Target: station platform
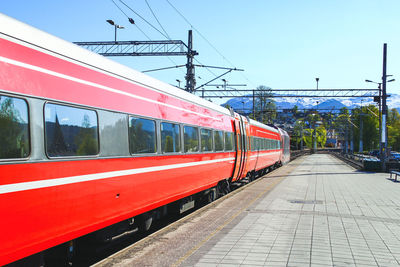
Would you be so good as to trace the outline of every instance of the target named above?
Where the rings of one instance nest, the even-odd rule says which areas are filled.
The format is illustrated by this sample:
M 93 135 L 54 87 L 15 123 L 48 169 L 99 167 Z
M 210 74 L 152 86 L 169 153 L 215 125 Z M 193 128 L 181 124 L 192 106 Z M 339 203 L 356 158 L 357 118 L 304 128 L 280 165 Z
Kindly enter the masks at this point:
M 315 154 L 301 157 L 255 181 L 195 212 L 97 264 L 99 266 L 400 266 L 400 184 L 389 179 L 389 173 L 370 173 L 357 171 L 329 154 Z

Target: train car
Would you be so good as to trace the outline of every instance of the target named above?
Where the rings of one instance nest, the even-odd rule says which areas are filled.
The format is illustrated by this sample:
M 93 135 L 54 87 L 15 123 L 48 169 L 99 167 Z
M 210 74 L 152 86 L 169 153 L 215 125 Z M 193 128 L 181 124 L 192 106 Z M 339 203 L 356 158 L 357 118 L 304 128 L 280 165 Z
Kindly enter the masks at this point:
M 278 128 L 280 134 L 281 144 L 281 150 L 280 161 L 282 165 L 287 164 L 290 160 L 290 137 L 288 133 L 284 130 L 280 128 Z
M 32 255 L 40 255 L 31 259 L 32 266 L 37 260 L 41 265 L 47 261 L 42 252 L 50 248 L 58 248 L 57 253 L 73 254 L 76 239 L 96 231 L 104 240 L 135 227 L 145 230 L 149 227 L 153 218 L 165 216 L 173 206 L 181 213 L 193 208 L 198 199 L 212 199 L 228 191 L 231 183 L 244 179 L 250 173 L 275 164 L 279 161 L 279 132 L 212 103 L 157 80 L 3 15 L 0 15 L 0 212 L 2 216 L 0 223 L 0 265 L 4 265 Z M 275 146 L 264 141 L 273 138 Z
M 260 170 L 264 170 L 271 166 L 276 166 L 280 164 L 280 161 L 282 152 L 280 147 L 281 145 L 281 140 L 280 133 L 278 129 L 274 127 L 268 126 L 253 120 L 250 120 L 251 141 L 250 160 L 250 164 L 249 169 L 251 177 L 254 177 Z

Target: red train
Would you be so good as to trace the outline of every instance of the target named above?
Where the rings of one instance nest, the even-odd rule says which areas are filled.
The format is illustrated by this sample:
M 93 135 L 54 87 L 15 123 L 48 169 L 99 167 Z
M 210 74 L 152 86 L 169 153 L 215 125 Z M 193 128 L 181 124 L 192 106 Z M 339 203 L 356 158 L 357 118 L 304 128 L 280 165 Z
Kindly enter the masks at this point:
M 54 247 L 72 251 L 75 239 L 101 229 L 102 237 L 108 238 L 130 228 L 133 223 L 142 229 L 148 228 L 152 219 L 166 214 L 171 206 L 175 206 L 181 212 L 190 209 L 198 199 L 211 199 L 228 191 L 230 184 L 246 177 L 253 178 L 257 174 L 262 174 L 268 167 L 283 164 L 289 161 L 289 138 L 285 131 L 259 123 L 114 62 L 0 14 L 0 215 L 0 265 L 7 264 Z

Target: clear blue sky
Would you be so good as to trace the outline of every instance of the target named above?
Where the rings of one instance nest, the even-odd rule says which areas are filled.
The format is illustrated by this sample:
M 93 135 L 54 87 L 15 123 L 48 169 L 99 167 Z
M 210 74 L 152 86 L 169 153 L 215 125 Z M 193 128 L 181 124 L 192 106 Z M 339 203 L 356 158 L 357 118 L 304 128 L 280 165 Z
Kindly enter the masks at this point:
M 224 57 L 215 50 L 194 30 L 194 49 L 199 52 L 197 59 L 203 64 L 208 65 L 243 68 L 245 73 L 234 72 L 224 77 L 231 83 L 246 83 L 250 89 L 262 84 L 276 89 L 283 88 L 316 88 L 315 76 L 320 78 L 319 88 L 371 88 L 376 86 L 364 82 L 365 78 L 379 82 L 382 74 L 382 55 L 383 43 L 388 43 L 388 74 L 393 74 L 398 81 L 388 84 L 388 92 L 400 93 L 398 89 L 400 80 L 400 0 L 255 0 L 251 1 L 235 0 L 203 0 L 199 1 L 169 0 L 190 22 Z M 95 41 L 114 40 L 114 28 L 105 22 L 107 18 L 127 27 L 118 31 L 118 40 L 148 40 L 136 27 L 129 24 L 124 14 L 109 0 L 88 0 L 84 1 L 70 0 L 42 0 L 37 1 L 15 0 L 2 2 L 0 12 L 69 41 Z M 171 38 L 187 41 L 187 31 L 192 27 L 164 0 L 146 0 Z M 172 57 L 173 62 L 165 57 L 131 57 L 114 59 L 135 69 L 144 70 L 186 64 L 186 57 Z M 118 0 L 114 0 L 126 13 L 136 21 L 137 26 L 153 40 L 162 40 L 163 36 L 151 28 Z M 124 0 L 125 3 L 155 26 L 160 28 L 150 11 L 145 0 Z M 185 68 L 150 73 L 151 75 L 168 83 L 177 84 L 176 79 L 184 80 Z M 197 85 L 203 84 L 214 77 L 208 70 L 196 68 Z M 217 76 L 222 71 L 212 70 Z

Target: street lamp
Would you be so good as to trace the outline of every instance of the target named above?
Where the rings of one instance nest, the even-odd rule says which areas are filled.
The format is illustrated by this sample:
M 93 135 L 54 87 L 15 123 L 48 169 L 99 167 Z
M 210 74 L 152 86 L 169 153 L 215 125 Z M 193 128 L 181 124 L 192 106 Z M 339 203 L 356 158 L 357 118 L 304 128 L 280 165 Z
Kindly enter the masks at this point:
M 114 26 L 115 30 L 115 44 L 117 41 L 117 29 L 124 29 L 124 26 L 119 25 L 114 22 L 113 20 L 109 19 L 110 20 L 106 20 L 110 25 Z M 135 24 L 131 22 L 131 20 L 128 20 L 133 24 Z
M 225 90 L 226 90 L 227 80 L 225 79 L 221 79 L 224 83 L 223 87 L 224 89 Z
M 319 78 L 315 78 L 317 85 L 317 91 L 318 89 Z
M 385 77 L 382 77 L 382 82 L 377 82 L 370 80 L 366 79 L 365 82 L 377 84 L 378 86 L 379 95 L 378 99 L 374 98 L 374 102 L 378 102 L 379 112 L 379 127 L 380 143 L 379 141 L 380 147 L 379 145 L 380 156 L 382 163 L 384 165 L 385 155 L 382 153 L 386 153 L 387 139 L 386 113 L 387 112 L 386 101 L 387 96 L 386 93 L 386 89 L 383 93 L 382 86 L 383 82 L 388 83 L 386 82 L 392 82 L 396 80 L 394 79 L 389 80 L 387 81 L 383 81 L 385 80 L 389 77 L 394 75 L 385 75 Z M 382 114 L 383 112 L 385 114 L 384 119 L 382 119 Z M 386 111 L 382 112 L 382 110 Z

